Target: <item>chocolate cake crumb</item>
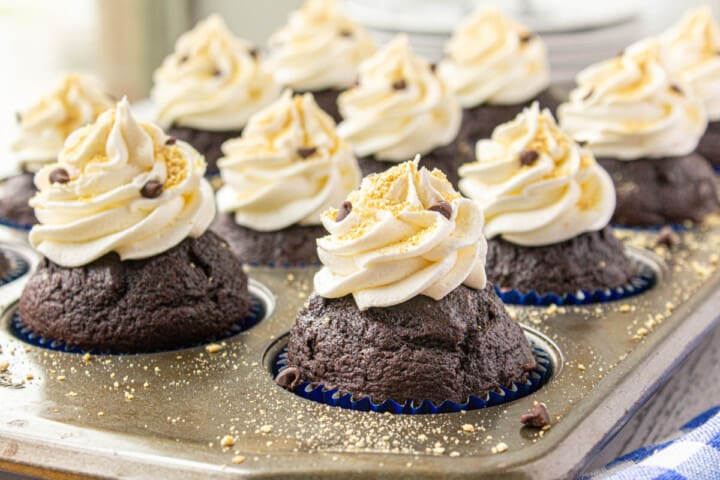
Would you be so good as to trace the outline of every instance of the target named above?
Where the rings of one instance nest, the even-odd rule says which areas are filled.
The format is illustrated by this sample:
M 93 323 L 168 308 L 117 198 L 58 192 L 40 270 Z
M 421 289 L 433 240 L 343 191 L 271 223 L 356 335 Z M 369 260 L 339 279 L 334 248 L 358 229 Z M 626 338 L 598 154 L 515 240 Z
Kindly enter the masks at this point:
M 521 416 L 520 421 L 526 426 L 537 428 L 542 428 L 550 424 L 551 421 L 547 407 L 544 403 L 536 403 L 529 411 Z

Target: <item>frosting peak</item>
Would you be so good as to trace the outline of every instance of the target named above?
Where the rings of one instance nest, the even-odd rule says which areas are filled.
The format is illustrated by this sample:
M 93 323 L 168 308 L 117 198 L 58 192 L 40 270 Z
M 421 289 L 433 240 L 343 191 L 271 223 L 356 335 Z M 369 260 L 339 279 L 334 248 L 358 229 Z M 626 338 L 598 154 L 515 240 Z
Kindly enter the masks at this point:
M 131 113 L 127 100 L 123 99 L 116 107 L 103 113 L 95 123 L 75 131 L 67 140 L 57 163 L 45 166 L 34 176 L 39 192 L 30 201 L 40 223 L 30 231 L 29 240 L 36 249 L 55 263 L 67 267 L 86 265 L 112 251 L 117 252 L 123 260 L 144 258 L 159 254 L 175 246 L 188 236 L 197 237 L 207 229 L 215 213 L 212 189 L 204 178 L 205 166 L 203 158 L 189 145 L 166 136 L 159 128 L 151 124 L 138 122 Z
M 600 230 L 608 224 L 615 209 L 615 192 L 612 180 L 605 170 L 597 164 L 591 152 L 581 147 L 560 131 L 548 109 L 541 111 L 535 102 L 513 120 L 496 128 L 491 139 L 481 140 L 476 145 L 477 161 L 462 166 L 459 171 L 461 178 L 459 185 L 462 192 L 477 202 L 486 217 L 485 234 L 489 239 L 499 235 L 506 240 L 523 246 L 539 246 L 562 242 L 585 232 Z
M 314 281 L 316 292 L 327 298 L 336 298 L 352 294 L 359 308 L 384 307 L 401 303 L 421 294 L 439 300 L 463 283 L 472 288 L 484 288 L 486 281 L 484 264 L 487 247 L 482 231 L 482 213 L 475 203 L 460 196 L 440 171 L 418 168 L 419 155 L 416 160 L 402 163 L 379 174 L 370 175 L 363 180 L 361 187 L 350 194 L 341 215 L 336 209 L 327 210 L 322 217 L 323 226 L 331 233 L 318 240 L 318 255 L 324 266 L 316 275 Z
M 714 19 L 709 6 L 703 6 L 688 11 L 676 25 L 665 32 L 660 38 L 663 49 L 663 64 L 671 75 L 693 88 L 694 92 L 704 102 L 710 121 L 720 121 L 720 29 Z
M 561 125 L 576 141 L 587 142 L 587 146 L 598 156 L 629 160 L 646 157 L 662 157 L 686 155 L 694 150 L 707 125 L 707 117 L 701 101 L 683 83 L 673 84 L 660 62 L 660 48 L 656 39 L 649 39 L 629 46 L 621 56 L 595 64 L 580 72 L 577 78 L 578 85 L 570 94 L 568 102 L 560 106 L 558 110 Z
M 545 45 L 540 37 L 531 33 L 527 28 L 504 15 L 495 8 L 481 8 L 463 21 L 454 33 L 445 50 L 448 57 L 439 64 L 439 72 L 456 94 L 464 108 L 471 108 L 484 103 L 497 104 L 521 104 L 532 99 L 549 86 L 550 82 L 549 64 Z
M 271 36 L 269 43 L 271 52 L 270 61 L 275 78 L 278 83 L 298 91 L 314 91 L 331 88 L 342 89 L 349 87 L 356 81 L 360 62 L 374 53 L 376 49 L 375 44 L 367 32 L 343 14 L 337 0 L 308 0 L 302 7 L 291 14 L 287 24 Z
M 223 145 L 224 156 L 218 163 L 225 184 L 217 193 L 218 206 L 221 211 L 234 213 L 236 223 L 260 231 L 276 231 L 295 224 L 308 225 L 320 224 L 320 214 L 329 207 L 341 203 L 345 196 L 360 184 L 360 170 L 348 144 L 337 137 L 333 120 L 318 107 L 311 94 L 292 96 L 289 89 L 274 103 L 252 117 L 240 138 L 230 140 Z
M 31 172 L 35 172 L 46 164 L 55 162 L 66 138 L 76 129 L 93 122 L 101 113 L 112 106 L 113 102 L 100 81 L 91 76 L 79 74 L 70 74 L 61 79 L 55 88 L 31 107 L 19 114 L 19 132 L 11 147 L 20 166 Z
M 263 63 L 256 48 L 249 43 L 233 35 L 219 15 L 213 15 L 198 23 L 194 29 L 181 35 L 177 41 L 174 53 L 167 57 L 154 75 L 154 85 L 151 95 L 156 107 L 156 119 L 164 129 L 175 124 L 198 129 L 218 131 L 237 130 L 243 128 L 250 116 L 274 100 L 280 94 L 280 88 L 273 80 Z
M 428 62 L 413 53 L 406 35 L 398 35 L 375 55 L 360 65 L 359 85 L 341 94 L 338 100 L 339 109 L 344 119 L 338 126 L 338 134 L 350 142 L 358 156 L 374 155 L 377 160 L 397 162 L 448 144 L 454 140 L 459 130 L 462 113 L 459 102 L 445 84 L 435 73 Z

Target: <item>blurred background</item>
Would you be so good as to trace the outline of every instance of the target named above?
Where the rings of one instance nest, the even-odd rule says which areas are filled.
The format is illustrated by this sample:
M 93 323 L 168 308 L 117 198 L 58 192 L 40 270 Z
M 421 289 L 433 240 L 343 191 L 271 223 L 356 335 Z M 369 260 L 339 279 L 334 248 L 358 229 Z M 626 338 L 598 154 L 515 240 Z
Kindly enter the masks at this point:
M 74 70 L 88 71 L 101 77 L 115 95 L 127 94 L 133 100 L 145 99 L 150 89 L 152 72 L 172 49 L 175 39 L 198 20 L 213 12 L 221 13 L 235 33 L 262 46 L 271 32 L 285 22 L 288 13 L 300 4 L 300 0 L 0 0 L 0 65 L 4 65 L 0 74 L 0 144 L 5 145 L 13 127 L 15 111 L 28 105 L 62 73 Z M 506 11 L 542 35 L 548 45 L 554 82 L 570 82 L 577 71 L 588 64 L 613 55 L 633 40 L 659 31 L 677 19 L 681 11 L 702 3 L 710 3 L 716 15 L 720 12 L 720 0 L 703 1 L 645 0 L 604 0 L 600 2 L 583 2 L 575 0 L 345 0 L 347 12 L 383 42 L 400 30 L 408 32 L 416 50 L 432 60 L 439 58 L 449 33 L 462 17 L 480 5 L 493 4 Z

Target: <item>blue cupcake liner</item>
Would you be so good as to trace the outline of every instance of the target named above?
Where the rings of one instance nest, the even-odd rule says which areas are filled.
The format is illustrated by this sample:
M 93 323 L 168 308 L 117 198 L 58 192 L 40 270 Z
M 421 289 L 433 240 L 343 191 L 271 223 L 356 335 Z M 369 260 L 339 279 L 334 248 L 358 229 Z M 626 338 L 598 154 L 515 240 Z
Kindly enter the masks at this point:
M 17 309 L 13 313 L 9 327 L 10 332 L 17 338 L 30 345 L 46 349 L 67 353 L 77 353 L 82 354 L 86 353 L 108 355 L 119 355 L 138 354 L 140 353 L 107 352 L 95 350 L 85 350 L 76 346 L 70 346 L 61 341 L 46 338 L 41 335 L 37 334 L 23 322 Z M 266 316 L 266 306 L 261 299 L 251 294 L 251 308 L 249 314 L 242 321 L 235 324 L 228 330 L 222 334 L 204 341 L 168 350 L 159 350 L 151 352 L 142 352 L 145 353 L 156 353 L 166 351 L 172 351 L 195 347 L 224 340 L 244 331 L 248 330 L 258 324 Z
M 553 369 L 549 354 L 535 343 L 531 341 L 532 350 L 536 360 L 536 366 L 529 374 L 526 382 L 513 384 L 511 388 L 499 387 L 497 391 L 490 391 L 483 397 L 472 395 L 463 403 L 446 400 L 439 404 L 429 400 L 416 401 L 408 400 L 402 403 L 389 399 L 379 403 L 375 403 L 368 397 L 356 399 L 352 393 L 343 392 L 336 388 L 328 389 L 321 384 L 314 385 L 309 382 L 300 383 L 293 389 L 293 393 L 305 399 L 335 407 L 357 411 L 414 415 L 421 414 L 451 413 L 467 410 L 475 410 L 494 406 L 510 402 L 528 395 L 540 389 L 552 377 Z M 287 347 L 278 354 L 272 372 L 274 378 L 282 370 L 287 367 Z
M 629 230 L 639 232 L 659 232 L 663 227 L 670 226 L 674 232 L 684 232 L 692 230 L 692 228 L 682 224 L 661 224 L 649 226 L 634 226 L 614 224 L 613 223 L 612 228 L 616 230 Z
M 9 261 L 10 267 L 8 271 L 4 276 L 0 276 L 0 287 L 6 285 L 28 273 L 30 266 L 26 258 L 13 250 L 3 249 L 2 252 Z
M 592 291 L 582 290 L 572 293 L 559 294 L 555 293 L 539 293 L 534 290 L 523 292 L 516 289 L 503 289 L 495 285 L 495 291 L 505 304 L 529 306 L 566 305 L 583 305 L 621 300 L 643 293 L 656 284 L 656 273 L 651 267 L 640 261 L 636 261 L 639 273 L 626 284 L 612 289 L 597 289 Z
M 19 230 L 26 232 L 30 231 L 34 225 L 32 224 L 24 224 L 13 221 L 9 219 L 0 217 L 0 226 L 4 226 L 12 229 Z

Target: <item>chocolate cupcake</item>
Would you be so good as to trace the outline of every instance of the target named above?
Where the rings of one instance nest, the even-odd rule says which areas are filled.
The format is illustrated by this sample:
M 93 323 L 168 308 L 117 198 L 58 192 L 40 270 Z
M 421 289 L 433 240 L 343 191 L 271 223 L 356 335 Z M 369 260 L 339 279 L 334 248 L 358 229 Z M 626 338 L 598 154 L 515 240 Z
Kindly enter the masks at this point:
M 703 6 L 688 11 L 677 24 L 660 36 L 662 51 L 662 63 L 671 76 L 691 87 L 694 94 L 702 100 L 708 116 L 709 124 L 697 147 L 697 152 L 711 163 L 715 169 L 720 168 L 720 55 L 720 29 L 713 16 L 710 6 Z
M 707 124 L 705 110 L 700 99 L 694 96 L 690 87 L 672 80 L 660 63 L 660 49 L 657 40 L 649 39 L 630 46 L 618 57 L 590 66 L 577 76 L 578 87 L 570 93 L 569 101 L 558 108 L 561 126 L 577 141 L 586 145 L 611 174 L 616 185 L 617 205 L 613 223 L 630 226 L 655 226 L 661 224 L 675 224 L 691 221 L 699 222 L 718 207 L 717 191 L 711 167 L 707 160 L 694 152 Z
M 312 92 L 319 106 L 338 123 L 341 119 L 337 104 L 338 95 L 357 81 L 359 63 L 371 55 L 376 51 L 375 43 L 367 32 L 343 14 L 337 0 L 307 0 L 302 7 L 292 13 L 286 25 L 273 34 L 269 40 L 270 56 L 269 60 L 276 82 L 298 93 Z
M 544 107 L 554 110 L 558 102 L 550 91 L 550 70 L 546 47 L 541 38 L 494 8 L 483 7 L 478 10 L 459 25 L 446 47 L 446 58 L 439 63 L 438 72 L 457 96 L 463 108 L 463 119 L 460 136 L 469 143 L 472 148 L 477 140 L 489 137 L 497 125 L 511 121 L 527 106 L 537 100 Z
M 32 175 L 45 165 L 56 162 L 59 153 L 67 136 L 76 129 L 92 122 L 104 111 L 112 106 L 113 102 L 103 85 L 94 77 L 78 74 L 69 74 L 62 78 L 54 88 L 28 109 L 18 113 L 18 132 L 11 149 L 20 173 L 5 180 L 0 186 L 0 222 L 29 229 L 37 220 L 33 211 L 28 202 L 36 191 Z
M 95 123 L 74 132 L 68 139 L 57 163 L 43 167 L 35 176 L 39 191 L 31 201 L 39 221 L 29 234 L 30 243 L 45 257 L 21 294 L 19 317 L 37 335 L 83 349 L 116 352 L 142 352 L 181 347 L 213 338 L 244 322 L 250 307 L 247 279 L 240 263 L 217 235 L 206 231 L 215 213 L 213 190 L 204 178 L 205 164 L 200 154 L 187 144 L 167 136 L 153 124 L 137 122 L 131 114 L 127 100 L 123 99 L 117 106 L 101 115 Z
M 611 178 L 605 170 L 597 164 L 591 152 L 581 147 L 559 129 L 549 110 L 541 110 L 536 102 L 511 122 L 498 126 L 491 138 L 477 142 L 477 161 L 460 168 L 460 190 L 475 201 L 484 212 L 486 222 L 484 229 L 489 245 L 486 267 L 489 279 L 501 288 L 563 295 L 567 293 L 612 289 L 628 284 L 636 272 L 630 260 L 625 256 L 623 244 L 615 238 L 607 225 L 615 209 L 615 194 Z
M 221 145 L 228 139 L 239 136 L 251 115 L 263 108 L 277 98 L 281 90 L 265 66 L 258 49 L 248 42 L 233 36 L 219 15 L 211 15 L 177 40 L 174 53 L 167 57 L 154 75 L 154 85 L 151 95 L 156 108 L 156 121 L 171 135 L 189 143 L 205 156 L 209 174 L 217 173 L 217 160 L 221 155 Z
M 427 61 L 414 54 L 405 35 L 398 35 L 375 55 L 361 64 L 360 69 L 359 85 L 343 93 L 337 100 L 344 120 L 338 125 L 338 134 L 350 142 L 359 160 L 360 167 L 364 175 L 381 172 L 399 162 L 418 154 L 422 154 L 421 164 L 430 168 L 438 168 L 443 171 L 454 185 L 457 179 L 457 169 L 461 164 L 472 160 L 472 150 L 458 138 L 462 114 L 461 108 L 457 99 Z
M 482 213 L 473 202 L 460 196 L 440 171 L 419 168 L 417 160 L 396 165 L 382 173 L 365 178 L 360 189 L 350 193 L 344 210 L 331 209 L 323 214 L 323 224 L 331 234 L 318 240 L 318 252 L 324 266 L 314 277 L 315 292 L 300 312 L 290 334 L 287 356 L 294 382 L 287 384 L 289 373 L 281 374 L 277 381 L 286 387 L 298 382 L 310 382 L 380 402 L 389 399 L 399 402 L 430 400 L 438 404 L 445 401 L 464 402 L 471 395 L 482 396 L 489 391 L 523 381 L 535 366 L 534 357 L 519 325 L 513 321 L 485 278 L 484 263 L 486 244 L 482 234 Z
M 335 125 L 330 116 L 320 109 L 310 94 L 292 96 L 289 89 L 274 103 L 251 118 L 241 138 L 228 141 L 223 147 L 225 155 L 218 163 L 224 185 L 217 193 L 217 202 L 220 215 L 212 228 L 227 240 L 232 250 L 244 262 L 282 266 L 318 263 L 314 240 L 326 233 L 320 223 L 320 215 L 327 207 L 340 205 L 348 193 L 360 184 L 360 172 L 350 146 L 336 135 Z

